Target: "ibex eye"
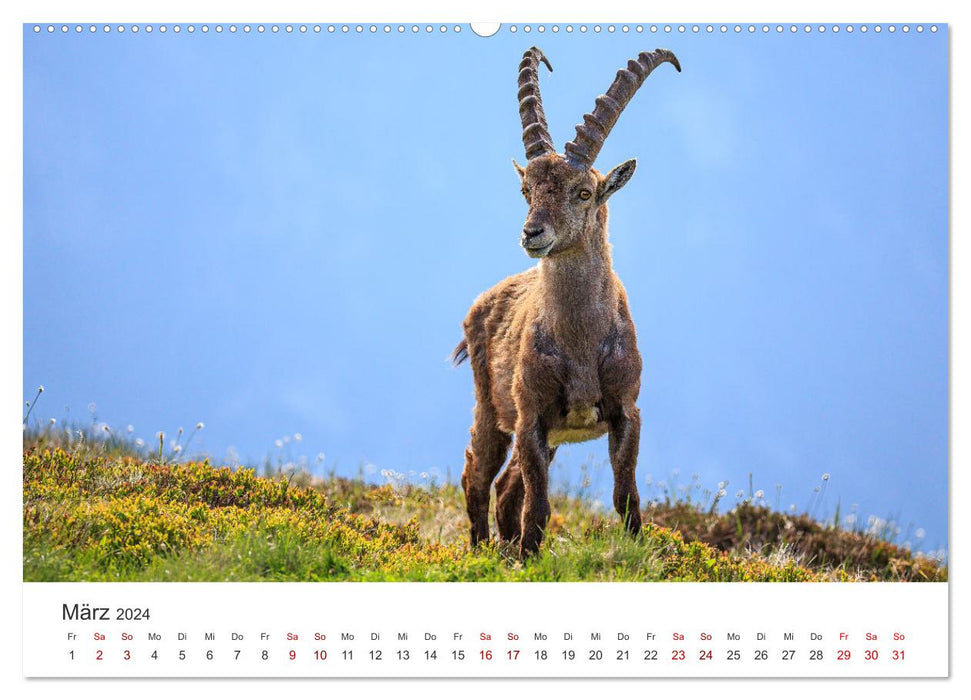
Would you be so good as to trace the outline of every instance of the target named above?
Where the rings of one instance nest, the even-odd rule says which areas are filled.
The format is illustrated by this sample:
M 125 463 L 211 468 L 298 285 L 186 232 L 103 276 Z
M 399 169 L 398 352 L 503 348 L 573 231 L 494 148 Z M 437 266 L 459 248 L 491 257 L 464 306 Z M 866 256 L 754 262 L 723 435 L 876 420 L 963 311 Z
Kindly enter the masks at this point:
M 581 200 L 588 200 L 592 195 L 591 191 L 587 190 L 588 189 L 584 189 L 579 192 L 579 196 Z

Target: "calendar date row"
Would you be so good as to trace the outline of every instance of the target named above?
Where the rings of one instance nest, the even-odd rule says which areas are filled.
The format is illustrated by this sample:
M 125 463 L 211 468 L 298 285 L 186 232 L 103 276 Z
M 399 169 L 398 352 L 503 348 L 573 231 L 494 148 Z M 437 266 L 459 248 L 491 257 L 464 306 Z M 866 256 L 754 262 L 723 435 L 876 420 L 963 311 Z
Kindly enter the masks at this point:
M 416 659 L 429 662 L 447 659 L 454 662 L 474 661 L 489 662 L 499 660 L 514 662 L 523 659 L 539 662 L 554 660 L 598 662 L 611 660 L 622 662 L 636 660 L 655 662 L 666 660 L 673 662 L 699 661 L 708 663 L 720 657 L 728 662 L 750 661 L 765 662 L 772 660 L 793 661 L 800 657 L 819 662 L 830 660 L 845 662 L 858 659 L 869 662 L 881 660 L 906 661 L 906 649 L 897 648 L 882 651 L 876 648 L 858 650 L 848 649 L 704 649 L 567 649 L 500 650 L 486 649 L 473 650 L 461 649 L 442 650 L 429 648 L 417 652 L 410 649 L 341 649 L 333 651 L 324 648 L 275 651 L 268 649 L 246 650 L 242 649 L 166 650 L 156 648 L 142 652 L 144 657 L 153 661 L 165 660 L 186 661 L 192 660 L 217 661 L 268 661 L 280 659 L 292 662 L 302 659 L 321 662 L 333 659 L 343 662 L 365 661 L 371 663 L 380 663 L 388 660 L 408 662 Z M 136 649 L 111 650 L 95 649 L 89 653 L 88 659 L 97 662 L 116 660 L 135 661 Z M 71 648 L 68 652 L 70 660 L 84 660 L 83 655 Z

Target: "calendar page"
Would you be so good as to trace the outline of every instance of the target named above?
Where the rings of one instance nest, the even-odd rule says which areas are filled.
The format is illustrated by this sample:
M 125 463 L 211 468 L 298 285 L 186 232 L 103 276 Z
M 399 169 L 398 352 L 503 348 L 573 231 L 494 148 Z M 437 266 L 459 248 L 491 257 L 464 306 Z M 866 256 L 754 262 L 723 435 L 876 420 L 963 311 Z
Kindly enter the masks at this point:
M 124 21 L 78 12 L 23 22 L 23 431 L 22 460 L 23 676 L 27 678 L 190 678 L 363 679 L 947 678 L 949 667 L 949 28 L 946 22 L 651 21 L 642 9 L 625 21 L 444 22 L 399 12 L 384 22 L 271 17 L 262 22 L 215 16 L 206 21 Z

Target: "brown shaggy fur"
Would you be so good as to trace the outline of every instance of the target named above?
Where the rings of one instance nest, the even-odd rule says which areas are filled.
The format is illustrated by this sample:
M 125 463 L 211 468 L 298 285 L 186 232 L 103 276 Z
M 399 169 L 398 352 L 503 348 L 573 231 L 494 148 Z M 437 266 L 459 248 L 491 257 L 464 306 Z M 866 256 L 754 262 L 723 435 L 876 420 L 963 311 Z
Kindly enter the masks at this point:
M 452 355 L 456 364 L 468 356 L 474 375 L 476 403 L 462 481 L 465 492 L 473 545 L 489 538 L 488 511 L 491 485 L 503 465 L 515 434 L 511 462 L 496 482 L 496 521 L 501 540 L 519 540 L 521 557 L 538 550 L 549 518 L 548 469 L 557 445 L 609 436 L 609 452 L 614 475 L 613 503 L 631 534 L 639 532 L 641 519 L 635 476 L 641 418 L 635 402 L 639 394 L 641 363 L 624 287 L 612 269 L 607 232 L 607 199 L 628 181 L 636 164 L 630 160 L 604 176 L 594 169 L 577 169 L 556 153 L 531 159 L 525 169 L 516 165 L 529 207 L 521 243 L 530 255 L 541 259 L 536 267 L 506 279 L 477 298 L 464 321 L 465 338 Z

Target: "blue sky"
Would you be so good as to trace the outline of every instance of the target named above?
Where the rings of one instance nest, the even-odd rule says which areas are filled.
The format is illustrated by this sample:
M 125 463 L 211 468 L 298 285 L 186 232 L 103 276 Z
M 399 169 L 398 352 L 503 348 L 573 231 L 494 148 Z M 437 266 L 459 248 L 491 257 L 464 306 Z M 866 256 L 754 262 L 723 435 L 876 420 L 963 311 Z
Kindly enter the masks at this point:
M 501 33 L 485 40 L 468 32 L 426 35 L 73 34 L 37 35 L 24 27 L 24 387 L 46 386 L 37 417 L 87 421 L 89 402 L 113 428 L 131 424 L 143 438 L 206 421 L 194 444 L 221 461 L 232 447 L 243 461 L 260 462 L 284 435 L 302 434 L 290 456 L 326 454 L 324 465 L 352 475 L 364 463 L 377 480 L 383 470 L 460 474 L 472 407 L 471 371 L 446 364 L 471 301 L 491 284 L 532 264 L 517 243 L 526 210 L 509 158 L 524 161 L 516 101 L 516 67 L 524 49 L 535 43 L 545 50 L 555 72 L 541 76 L 545 109 L 558 148 L 629 56 L 662 45 L 678 53 L 683 74 L 664 66 L 650 77 L 620 119 L 596 163 L 603 170 L 636 156 L 639 171 L 610 204 L 615 267 L 627 287 L 644 363 L 639 478 L 643 497 L 654 493 L 645 480 L 688 483 L 694 473 L 707 488 L 748 489 L 748 473 L 772 505 L 805 507 L 827 472 L 824 512 L 857 510 L 924 529 L 923 548 L 947 547 L 948 370 L 947 33 L 697 35 Z M 582 463 L 606 461 L 605 440 L 561 449 L 557 474 L 577 482 Z M 593 486 L 609 494 L 609 469 L 599 468 Z

